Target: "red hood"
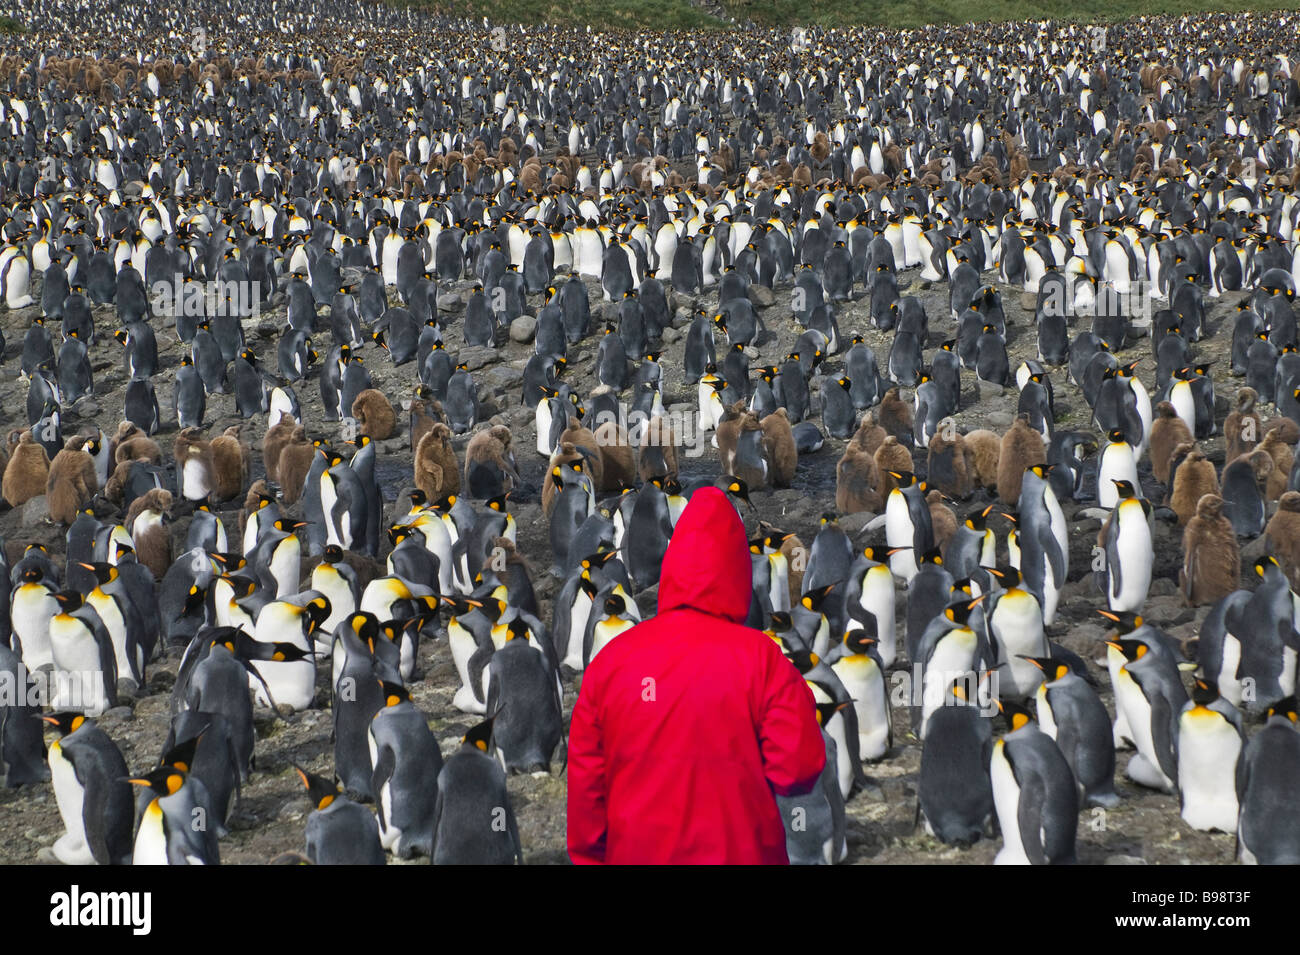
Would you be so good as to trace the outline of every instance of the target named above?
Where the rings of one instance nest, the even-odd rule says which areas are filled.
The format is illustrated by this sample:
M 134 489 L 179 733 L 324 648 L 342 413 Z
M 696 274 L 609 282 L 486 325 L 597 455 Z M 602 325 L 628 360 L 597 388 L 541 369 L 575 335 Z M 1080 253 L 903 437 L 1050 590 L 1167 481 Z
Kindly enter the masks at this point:
M 752 576 L 749 546 L 743 521 L 723 491 L 712 486 L 699 489 L 694 493 L 676 525 L 662 563 L 658 597 L 658 612 L 663 613 L 676 609 L 689 608 L 736 623 L 743 623 L 747 617 L 751 601 Z

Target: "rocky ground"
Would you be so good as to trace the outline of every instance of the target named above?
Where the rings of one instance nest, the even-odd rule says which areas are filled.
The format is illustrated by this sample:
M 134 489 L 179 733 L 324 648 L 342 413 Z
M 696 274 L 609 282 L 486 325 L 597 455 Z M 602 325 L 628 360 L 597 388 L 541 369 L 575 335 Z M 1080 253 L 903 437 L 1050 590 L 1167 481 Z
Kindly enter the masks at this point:
M 223 862 L 258 863 L 303 846 L 304 823 L 310 807 L 290 762 L 328 774 L 332 762 L 326 669 L 320 670 L 316 709 L 282 719 L 261 711 L 255 773 L 244 791 L 221 849 Z M 945 847 L 914 826 L 920 746 L 907 732 L 907 710 L 895 705 L 895 747 L 887 759 L 869 770 L 883 789 L 883 801 L 859 794 L 848 804 L 850 861 L 861 863 L 990 863 L 999 843 L 988 839 L 967 850 Z M 1121 779 L 1126 753 L 1119 759 L 1121 805 L 1113 810 L 1084 810 L 1079 821 L 1079 859 L 1087 863 L 1213 863 L 1233 859 L 1233 836 L 1194 832 L 1179 819 L 1177 797 L 1148 792 Z M 556 588 L 540 499 L 544 460 L 535 450 L 533 411 L 519 403 L 520 381 L 532 345 L 509 340 L 498 349 L 461 348 L 459 357 L 473 368 L 485 405 L 483 418 L 511 427 L 525 488 L 512 498 L 521 551 L 530 561 L 545 620 Z M 759 517 L 811 543 L 822 513 L 834 509 L 835 469 L 845 442 L 828 437 L 821 451 L 801 457 L 793 488 L 753 493 L 756 510 L 744 515 L 752 531 Z M 1094 610 L 1104 603 L 1089 571 L 1099 520 L 1083 513 L 1088 504 L 1063 502 L 1071 530 L 1071 575 L 1051 637 L 1091 662 L 1100 659 L 1102 630 Z M 150 666 L 145 690 L 100 720 L 135 770 L 154 764 L 168 729 L 168 693 L 175 677 L 179 649 Z M 561 764 L 548 776 L 511 778 L 510 787 L 527 863 L 565 862 L 565 781 Z M 47 784 L 0 792 L 0 862 L 53 861 L 49 848 L 62 831 L 51 788 Z M 100 337 L 92 349 L 96 393 L 67 412 L 66 432 L 94 424 L 111 433 L 121 418 L 126 380 L 120 346 L 110 337 L 117 323 L 111 308 L 95 310 Z M 411 690 L 446 752 L 458 745 L 460 735 L 476 720 L 451 707 L 457 676 L 444 638 L 420 648 L 421 677 Z M 1186 608 L 1176 590 L 1182 529 L 1158 519 L 1155 524 L 1156 569 L 1145 616 L 1179 639 L 1192 638 L 1206 611 Z M 27 384 L 17 378 L 22 337 L 36 310 L 9 312 L 0 308 L 0 326 L 9 343 L 0 372 L 0 415 L 5 431 L 22 425 Z M 695 304 L 716 305 L 716 291 L 697 300 L 671 295 L 679 325 L 664 336 L 664 405 L 691 407 L 696 393 L 681 375 L 685 325 Z M 0 532 L 13 559 L 28 542 L 41 541 L 61 555 L 64 529 L 44 520 L 43 498 L 0 515 Z M 756 351 L 752 365 L 777 363 L 791 349 L 799 331 L 789 316 L 790 286 L 753 290 L 761 315 L 779 338 Z M 980 394 L 972 373 L 965 372 L 959 427 L 1006 429 L 1017 404 L 1014 387 L 1001 395 Z M 901 290 L 921 297 L 931 321 L 928 353 L 956 331 L 949 317 L 947 284 L 922 285 L 913 269 L 900 275 Z M 406 433 L 382 443 L 378 469 L 386 500 L 393 505 L 411 482 L 411 453 Z M 1014 289 L 1003 289 L 1012 366 L 1036 353 L 1031 304 Z M 363 349 L 376 384 L 396 403 L 409 396 L 417 379 L 415 363 L 394 368 L 377 346 Z M 1235 294 L 1216 301 L 1210 313 L 1209 337 L 1195 348 L 1202 359 L 1227 359 Z M 1062 368 L 1053 370 L 1058 427 L 1089 428 L 1089 410 Z M 285 311 L 277 302 L 245 327 L 250 344 L 271 367 Z M 861 331 L 884 365 L 891 337 L 870 328 L 869 303 L 861 299 L 838 312 L 842 336 Z M 162 372 L 155 379 L 165 419 L 170 418 L 171 378 L 183 348 L 156 318 Z M 310 434 L 337 436 L 338 425 L 325 422 L 315 380 L 296 386 Z M 595 338 L 570 351 L 568 379 L 584 395 L 594 386 Z M 440 298 L 448 343 L 459 342 L 463 284 L 448 288 Z M 236 422 L 233 396 L 212 396 L 207 406 L 210 435 Z M 701 455 L 683 459 L 682 480 L 718 475 L 717 451 L 705 446 Z M 1214 364 L 1220 422 L 1239 383 L 1228 378 L 1228 360 Z M 243 421 L 243 436 L 253 449 L 253 479 L 263 476 L 259 447 L 264 420 Z M 1137 374 L 1149 383 L 1154 371 L 1148 339 L 1139 339 L 1120 358 L 1149 357 Z M 959 517 L 990 502 L 982 490 L 957 507 Z M 1144 462 L 1142 476 L 1147 497 L 1158 501 L 1163 495 Z M 178 548 L 185 536 L 188 519 L 181 508 L 171 528 Z M 239 504 L 236 500 L 218 509 L 233 534 Z M 1216 464 L 1222 465 L 1222 438 L 1201 443 Z M 1114 712 L 1108 678 L 1093 662 L 1105 702 Z M 851 533 L 863 528 L 872 515 L 854 515 L 841 522 Z M 572 707 L 580 681 L 565 680 L 565 712 Z M 599 287 L 590 285 L 596 329 L 602 319 Z M 177 429 L 171 421 L 157 437 L 166 452 Z M 637 595 L 643 613 L 654 612 L 654 590 Z M 883 531 L 862 534 L 861 543 L 883 542 Z M 833 375 L 840 363 L 831 356 L 823 368 Z M 925 473 L 924 453 L 916 456 L 916 471 Z M 462 457 L 467 435 L 455 442 Z

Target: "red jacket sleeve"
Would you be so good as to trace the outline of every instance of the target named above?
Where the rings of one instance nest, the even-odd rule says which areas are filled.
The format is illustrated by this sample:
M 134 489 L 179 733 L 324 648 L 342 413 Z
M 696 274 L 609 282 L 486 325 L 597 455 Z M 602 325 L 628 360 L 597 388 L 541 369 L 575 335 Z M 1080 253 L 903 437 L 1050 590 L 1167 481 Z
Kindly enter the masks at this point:
M 765 776 L 776 795 L 789 796 L 810 792 L 825 766 L 825 746 L 817 719 L 815 701 L 811 690 L 796 668 L 772 645 L 767 661 L 763 708 L 761 713 L 759 738 Z
M 567 764 L 567 842 L 570 858 L 574 864 L 603 864 L 605 860 L 607 825 L 605 758 L 598 717 L 593 699 L 596 689 L 589 675 L 584 681 L 571 718 Z

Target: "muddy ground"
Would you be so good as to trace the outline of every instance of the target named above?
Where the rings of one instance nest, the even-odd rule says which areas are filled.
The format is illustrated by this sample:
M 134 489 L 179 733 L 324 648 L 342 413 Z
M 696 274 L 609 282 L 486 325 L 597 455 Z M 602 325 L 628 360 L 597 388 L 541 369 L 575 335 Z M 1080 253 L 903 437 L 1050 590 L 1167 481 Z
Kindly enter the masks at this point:
M 291 762 L 325 774 L 333 768 L 326 669 L 319 670 L 317 708 L 282 719 L 260 710 L 255 772 L 242 795 L 221 850 L 223 863 L 261 863 L 289 850 L 301 851 L 308 804 Z M 883 789 L 883 801 L 859 794 L 848 804 L 850 861 L 857 863 L 991 863 L 1000 843 L 994 838 L 964 849 L 946 847 L 913 826 L 921 746 L 906 733 L 907 711 L 895 708 L 895 747 L 887 759 L 868 769 Z M 1177 798 L 1141 789 L 1121 778 L 1129 754 L 1121 753 L 1117 775 L 1122 804 L 1112 811 L 1084 810 L 1080 817 L 1078 856 L 1085 863 L 1212 863 L 1232 860 L 1233 836 L 1194 832 L 1179 819 Z M 519 405 L 520 380 L 532 346 L 508 341 L 498 349 L 460 348 L 478 380 L 486 419 L 510 425 L 525 486 L 512 500 L 521 551 L 529 558 L 546 621 L 556 584 L 547 572 L 552 560 L 539 502 L 544 459 L 536 453 L 532 409 Z M 1102 632 L 1094 609 L 1104 604 L 1089 571 L 1098 520 L 1077 514 L 1087 503 L 1063 502 L 1072 535 L 1070 581 L 1050 636 L 1091 662 L 1109 710 L 1114 707 L 1099 648 Z M 835 470 L 845 442 L 828 437 L 819 452 L 801 457 L 793 488 L 753 492 L 756 511 L 744 514 L 751 531 L 760 517 L 811 542 L 823 512 L 834 509 Z M 155 763 L 168 728 L 168 698 L 180 652 L 174 648 L 150 667 L 143 693 L 102 717 L 101 725 L 118 742 L 132 770 Z M 548 777 L 514 777 L 509 781 L 527 863 L 565 863 L 565 780 L 558 764 Z M 53 862 L 49 847 L 63 831 L 50 786 L 45 784 L 0 792 L 0 862 Z M 66 432 L 94 424 L 111 433 L 121 418 L 126 381 L 112 308 L 96 309 L 99 339 L 92 349 L 95 394 L 67 412 Z M 457 676 L 444 638 L 420 646 L 420 678 L 411 691 L 447 753 L 475 720 L 451 707 Z M 1192 637 L 1206 611 L 1186 608 L 1176 590 L 1182 532 L 1175 524 L 1155 521 L 1157 565 L 1145 616 L 1178 638 Z M 4 311 L 0 305 L 0 325 L 9 343 L 0 375 L 0 416 L 5 430 L 21 425 L 27 384 L 17 379 L 22 337 L 36 310 Z M 1194 347 L 1198 357 L 1218 360 L 1214 367 L 1220 422 L 1240 381 L 1227 377 L 1232 315 L 1238 294 L 1211 301 L 1208 338 Z M 696 390 L 681 377 L 685 324 L 695 304 L 716 305 L 716 291 L 697 299 L 669 294 L 679 320 L 664 342 L 664 405 L 693 405 Z M 27 542 L 40 541 L 62 555 L 64 530 L 46 522 L 39 502 L 0 514 L 0 530 L 14 559 Z M 960 428 L 1007 428 L 1016 409 L 1016 391 L 981 396 L 972 372 L 964 372 Z M 799 330 L 789 316 L 790 286 L 778 286 L 759 311 L 778 339 L 758 349 L 751 366 L 776 363 L 791 350 Z M 949 317 L 947 284 L 923 285 L 911 269 L 900 276 L 900 290 L 921 296 L 931 323 L 927 354 L 956 331 Z M 157 438 L 167 453 L 176 430 L 170 411 L 172 375 L 183 350 L 163 319 L 155 318 L 162 370 L 155 379 L 166 425 Z M 411 482 L 411 453 L 405 433 L 382 444 L 378 472 L 391 507 Z M 1003 288 L 1012 366 L 1036 353 L 1031 310 L 1016 289 Z M 363 350 L 376 384 L 396 403 L 409 396 L 417 379 L 415 362 L 396 368 L 371 344 Z M 1058 428 L 1089 428 L 1089 410 L 1062 368 L 1053 370 Z M 839 326 L 844 339 L 861 331 L 884 365 L 891 337 L 871 329 L 867 299 L 840 308 Z M 283 305 L 276 305 L 245 325 L 249 344 L 273 367 L 277 336 L 285 323 Z M 314 375 L 297 387 L 309 433 L 338 437 L 338 424 L 325 422 Z M 594 386 L 595 337 L 570 350 L 568 380 L 584 395 Z M 233 395 L 210 397 L 206 424 L 211 435 L 236 422 Z M 716 450 L 683 459 L 682 480 L 719 474 Z M 253 448 L 253 479 L 263 476 L 259 447 L 265 419 L 246 421 L 242 434 Z M 455 295 L 443 295 L 449 347 L 460 341 L 461 311 Z M 1138 375 L 1149 383 L 1155 371 L 1147 338 L 1132 341 L 1120 358 L 1147 357 Z M 181 507 L 171 527 L 179 551 L 189 522 Z M 1144 461 L 1142 476 L 1147 496 L 1158 501 L 1163 495 Z M 991 500 L 979 491 L 957 508 L 959 518 Z M 233 536 L 239 501 L 218 508 Z M 1222 465 L 1222 437 L 1201 443 L 1215 462 Z M 601 328 L 600 288 L 590 284 L 595 329 Z M 565 679 L 565 710 L 571 710 L 580 681 Z M 871 515 L 856 515 L 842 522 L 851 533 L 862 527 Z M 637 595 L 643 614 L 654 610 L 654 591 Z M 883 531 L 862 535 L 861 543 L 883 542 Z M 842 365 L 833 355 L 823 369 L 833 375 Z M 918 474 L 926 470 L 923 452 L 915 460 Z M 328 342 L 328 328 L 322 323 L 319 342 Z M 455 442 L 462 457 L 468 434 Z M 463 293 L 468 282 L 446 290 Z

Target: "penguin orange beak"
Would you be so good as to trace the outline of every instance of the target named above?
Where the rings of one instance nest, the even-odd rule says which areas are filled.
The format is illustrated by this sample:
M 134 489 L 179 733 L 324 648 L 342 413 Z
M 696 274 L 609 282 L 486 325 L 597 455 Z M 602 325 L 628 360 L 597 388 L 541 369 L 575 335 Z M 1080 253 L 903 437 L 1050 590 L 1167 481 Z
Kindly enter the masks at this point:
M 1107 610 L 1098 610 L 1097 612 L 1111 621 L 1118 622 L 1119 618 L 1116 614 Z
M 93 565 L 83 562 L 78 562 L 78 565 L 85 569 L 93 571 L 95 569 Z

